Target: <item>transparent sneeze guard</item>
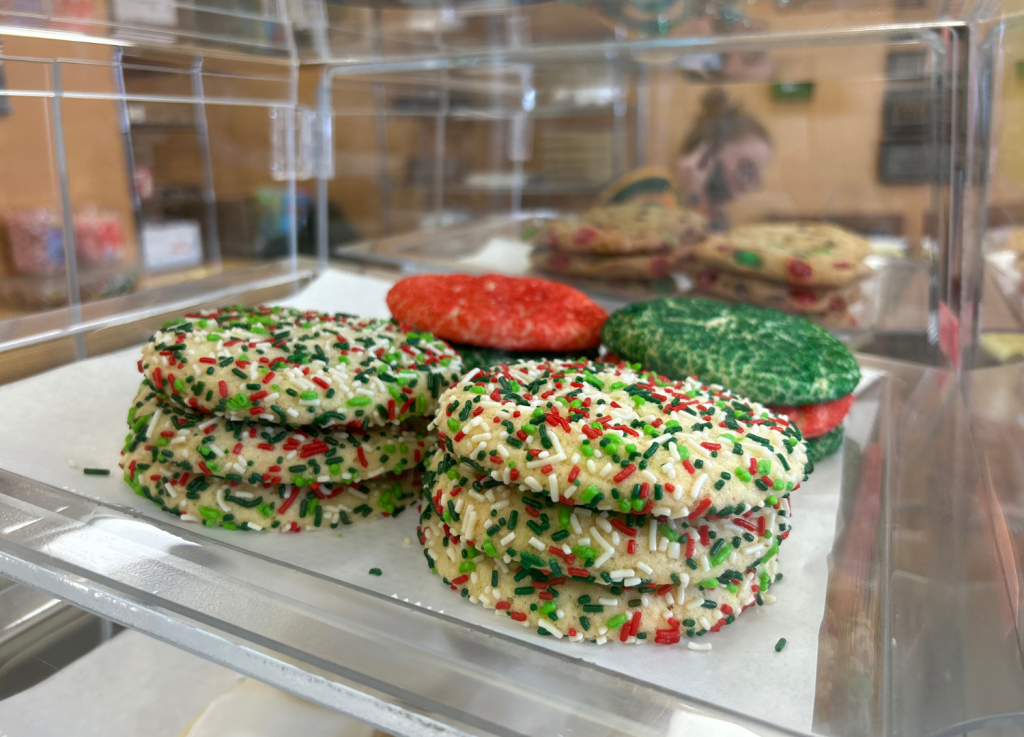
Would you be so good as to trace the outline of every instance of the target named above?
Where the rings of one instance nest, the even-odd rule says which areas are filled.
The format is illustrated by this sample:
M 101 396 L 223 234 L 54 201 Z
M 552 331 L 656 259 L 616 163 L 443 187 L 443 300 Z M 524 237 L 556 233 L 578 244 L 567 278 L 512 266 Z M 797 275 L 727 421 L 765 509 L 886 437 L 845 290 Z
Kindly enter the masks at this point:
M 16 365 L 0 395 L 0 574 L 397 735 L 785 735 L 900 735 L 1017 734 L 1024 726 L 1024 668 L 1020 640 L 1020 481 L 1024 382 L 1017 366 L 977 367 L 977 335 L 983 316 L 981 243 L 985 227 L 996 83 L 1014 61 L 1016 17 L 988 19 L 973 5 L 947 20 L 933 6 L 901 11 L 855 8 L 821 19 L 811 6 L 728 35 L 650 37 L 633 20 L 593 16 L 594 3 L 320 3 L 308 1 L 241 8 L 173 1 L 140 16 L 118 2 L 77 20 L 62 6 L 0 6 L 6 91 L 16 105 L 35 105 L 47 126 L 37 154 L 52 170 L 50 197 L 64 236 L 66 304 L 0 322 L 0 367 Z M 809 180 L 817 217 L 858 217 L 897 200 L 915 214 L 901 226 L 929 243 L 918 259 L 880 258 L 870 320 L 850 337 L 864 374 L 844 450 L 818 469 L 836 495 L 835 527 L 806 532 L 826 542 L 813 567 L 824 572 L 820 625 L 797 634 L 779 654 L 767 640 L 745 640 L 745 620 L 708 638 L 715 649 L 633 648 L 620 668 L 608 648 L 545 640 L 515 632 L 431 578 L 415 536 L 415 508 L 394 520 L 300 536 L 244 535 L 179 522 L 120 486 L 115 465 L 128 400 L 107 391 L 132 381 L 138 344 L 170 316 L 200 307 L 293 300 L 318 275 L 341 274 L 352 288 L 344 304 L 377 305 L 387 284 L 409 271 L 528 272 L 514 246 L 534 218 L 582 209 L 612 176 L 675 155 L 670 110 L 695 104 L 706 85 L 676 64 L 685 56 L 769 52 L 788 83 L 813 77 L 818 98 L 856 109 L 859 96 L 901 80 L 883 61 L 896 50 L 916 53 L 936 125 L 914 140 L 939 166 L 914 184 L 879 194 L 841 168 L 815 167 L 825 151 L 847 145 L 851 163 L 883 152 L 838 112 L 815 129 L 800 107 L 772 108 L 795 127 L 775 148 L 790 163 L 732 215 L 736 222 L 794 215 L 786 188 Z M 74 216 L 82 202 L 89 140 L 76 126 L 96 106 L 110 114 L 127 156 L 148 156 L 158 187 L 187 187 L 192 198 L 185 210 L 202 234 L 202 275 L 111 298 L 86 300 L 76 280 Z M 561 125 L 584 136 L 604 156 L 599 169 L 542 166 L 567 140 Z M 279 187 L 275 207 L 287 230 L 229 239 L 252 225 L 252 187 Z M 125 220 L 139 233 L 152 215 L 131 176 L 124 178 Z M 91 53 L 13 54 L 14 38 L 85 44 Z M 658 292 L 587 289 L 609 308 Z M 750 102 L 767 91 L 764 82 L 731 80 L 726 87 Z M 815 572 L 789 568 L 775 604 Z M 707 666 L 708 678 L 669 679 L 681 662 Z M 735 679 L 712 675 L 717 658 L 737 657 Z M 337 237 L 338 203 L 358 237 Z M 86 464 L 115 469 L 109 479 L 81 476 Z M 193 163 L 169 169 L 161 144 Z M 777 614 L 767 608 L 744 615 L 760 622 Z M 311 203 L 307 221 L 299 213 L 300 193 Z M 467 154 L 458 147 L 467 140 L 484 141 Z M 241 134 L 236 112 L 254 124 Z M 382 577 L 367 575 L 385 559 Z

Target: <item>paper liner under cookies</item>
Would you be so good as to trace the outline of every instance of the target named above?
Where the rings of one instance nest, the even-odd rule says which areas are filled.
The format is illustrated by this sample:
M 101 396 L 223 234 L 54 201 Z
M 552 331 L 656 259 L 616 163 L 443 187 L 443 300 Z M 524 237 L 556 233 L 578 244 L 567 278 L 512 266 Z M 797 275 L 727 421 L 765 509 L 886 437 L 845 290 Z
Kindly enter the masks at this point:
M 134 491 L 181 519 L 229 529 L 258 531 L 268 529 L 292 531 L 331 529 L 384 515 L 396 516 L 418 496 L 422 485 L 421 474 L 415 470 L 349 485 L 301 487 L 284 484 L 256 485 L 228 481 L 220 478 L 191 474 L 176 467 L 149 460 L 149 453 L 138 452 L 122 457 L 121 465 L 125 480 Z
M 648 590 L 607 587 L 575 580 L 562 569 L 523 568 L 515 560 L 507 564 L 501 559 L 492 559 L 446 534 L 443 522 L 430 512 L 427 506 L 418 533 L 430 566 L 439 574 L 445 584 L 471 602 L 503 613 L 512 621 L 537 630 L 538 634 L 579 641 L 587 640 L 602 644 L 607 641 L 677 643 L 683 638 L 698 637 L 732 623 L 747 608 L 762 604 L 766 599 L 761 589 L 772 586 L 778 574 L 778 560 L 775 556 L 753 570 L 737 571 L 725 582 L 715 581 L 713 589 L 685 580 Z
M 789 498 L 779 498 L 774 507 L 749 510 L 725 519 L 700 519 L 693 521 L 593 511 L 587 508 L 551 502 L 548 496 L 515 490 L 507 486 L 489 484 L 490 477 L 479 477 L 471 467 L 458 465 L 439 450 L 424 472 L 424 495 L 454 534 L 493 557 L 500 557 L 511 551 L 524 551 L 575 569 L 579 576 L 630 586 L 673 583 L 683 577 L 698 579 L 716 578 L 727 570 L 745 570 L 784 542 L 791 530 Z

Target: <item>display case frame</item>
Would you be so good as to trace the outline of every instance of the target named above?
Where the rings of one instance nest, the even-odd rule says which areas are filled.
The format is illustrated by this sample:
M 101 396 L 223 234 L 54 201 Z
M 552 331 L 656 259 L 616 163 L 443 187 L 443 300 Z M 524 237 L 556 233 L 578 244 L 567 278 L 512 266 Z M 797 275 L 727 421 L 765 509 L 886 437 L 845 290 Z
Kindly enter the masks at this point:
M 203 305 L 267 301 L 295 291 L 334 262 L 348 269 L 420 269 L 414 260 L 350 258 L 361 249 L 337 249 L 329 237 L 326 191 L 333 172 L 334 80 L 356 80 L 374 92 L 370 114 L 386 127 L 384 80 L 396 74 L 430 76 L 441 94 L 438 120 L 449 117 L 447 74 L 474 67 L 519 67 L 636 57 L 644 54 L 857 46 L 866 42 L 929 49 L 937 120 L 949 124 L 948 177 L 934 186 L 935 244 L 929 263 L 928 323 L 919 327 L 925 346 L 910 363 L 860 353 L 860 365 L 884 372 L 875 397 L 881 409 L 870 447 L 846 450 L 840 520 L 830 562 L 827 608 L 819 638 L 814 734 L 939 735 L 1020 727 L 1024 682 L 1020 641 L 1020 544 L 1012 525 L 1013 486 L 992 471 L 997 456 L 1012 452 L 1019 437 L 994 433 L 976 405 L 999 401 L 990 386 L 1013 383 L 1014 369 L 975 369 L 982 301 L 982 254 L 993 90 L 1002 23 L 987 17 L 737 34 L 724 38 L 615 39 L 577 43 L 510 43 L 489 48 L 451 47 L 438 41 L 426 54 L 391 54 L 380 32 L 381 12 L 350 56 L 339 52 L 319 21 L 331 15 L 320 3 L 307 2 L 301 25 L 282 2 L 258 14 L 209 8 L 209 12 L 282 27 L 284 42 L 108 21 L 76 34 L 85 42 L 146 49 L 153 32 L 171 45 L 151 52 L 175 58 L 192 91 L 155 100 L 194 106 L 251 104 L 281 114 L 277 176 L 291 194 L 289 213 L 295 223 L 296 182 L 306 171 L 318 182 L 317 262 L 301 260 L 293 228 L 285 261 L 190 284 L 86 305 L 73 300 L 67 309 L 0 324 L 0 358 L 71 344 L 49 366 L 101 354 L 143 340 L 165 316 Z M 672 734 L 681 729 L 776 735 L 798 732 L 581 662 L 570 653 L 552 652 L 353 584 L 290 567 L 223 541 L 0 469 L 0 574 L 396 734 L 532 734 L 555 727 L 564 734 Z M 49 65 L 51 86 L 4 93 L 46 99 L 58 125 L 53 137 L 64 222 L 71 223 L 71 196 L 62 142 L 65 100 L 154 100 L 124 88 L 101 94 L 65 86 L 66 59 L 0 59 Z M 284 94 L 251 101 L 240 94 L 209 95 L 201 83 L 209 69 L 252 62 L 275 64 Z M 320 65 L 320 86 L 308 100 L 298 90 L 298 64 Z M 24 21 L 66 22 L 50 10 L 39 14 L 0 13 L 24 33 Z M 73 229 L 64 225 L 70 294 L 77 294 Z M 313 121 L 312 161 L 303 161 L 297 120 Z M 444 145 L 436 146 L 434 203 L 443 202 Z M 449 236 L 443 231 L 406 234 L 402 238 L 426 247 Z M 522 213 L 522 185 L 513 183 L 508 194 L 513 219 Z M 520 134 L 529 109 L 503 112 Z M 522 74 L 519 98 L 528 100 L 529 74 Z M 180 540 L 186 551 L 160 548 L 167 540 Z M 642 92 L 634 114 L 646 115 Z

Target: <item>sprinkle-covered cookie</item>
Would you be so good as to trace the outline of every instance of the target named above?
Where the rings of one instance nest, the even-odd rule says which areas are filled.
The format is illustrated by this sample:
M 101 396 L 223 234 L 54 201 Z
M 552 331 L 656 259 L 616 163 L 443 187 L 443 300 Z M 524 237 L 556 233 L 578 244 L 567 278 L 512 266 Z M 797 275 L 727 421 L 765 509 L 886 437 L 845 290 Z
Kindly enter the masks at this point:
M 697 376 L 704 381 L 723 385 L 743 396 L 754 397 L 758 402 L 775 405 L 800 405 L 831 401 L 850 394 L 861 379 L 856 359 L 843 344 L 825 329 L 802 318 L 758 307 L 702 299 L 668 298 L 633 304 L 611 315 L 603 331 L 603 342 L 610 351 L 627 360 L 640 362 L 645 368 L 673 377 Z
M 422 462 L 436 445 L 436 436 L 426 434 L 426 421 L 419 417 L 402 425 L 364 430 L 339 426 L 323 430 L 312 426 L 293 428 L 248 419 L 235 421 L 183 409 L 169 401 L 166 394 L 153 391 L 146 379 L 128 414 L 128 423 L 131 430 L 126 442 L 126 451 L 131 452 L 140 445 L 150 444 L 156 448 L 161 463 L 175 465 L 191 472 L 255 484 L 350 483 L 408 470 Z
M 449 346 L 429 335 L 401 331 L 394 322 L 274 307 L 236 308 L 195 312 L 167 324 L 145 344 L 139 367 L 157 391 L 167 392 L 173 400 L 235 420 L 258 419 L 285 425 L 340 425 L 382 426 L 432 412 L 440 393 L 462 372 L 461 360 Z
M 869 271 L 862 260 L 871 253 L 870 243 L 865 239 L 840 227 L 826 223 L 776 223 L 739 226 L 721 235 L 712 235 L 697 247 L 697 258 L 704 265 L 733 272 L 791 284 L 822 287 L 844 285 L 863 277 Z
M 860 299 L 861 290 L 858 281 L 841 286 L 820 288 L 805 286 L 798 286 L 735 274 L 727 271 L 705 267 L 698 267 L 693 275 L 698 289 L 708 294 L 764 307 L 800 314 L 840 313 L 845 311 Z
M 726 516 L 776 502 L 779 495 L 794 490 L 805 478 L 806 452 L 799 431 L 758 404 L 744 400 L 715 385 L 706 385 L 694 380 L 672 381 L 627 367 L 593 362 L 530 362 L 469 372 L 442 396 L 436 423 L 444 448 L 450 455 L 507 486 L 549 495 L 553 501 L 607 510 L 695 520 L 709 516 Z
M 592 256 L 588 254 L 578 254 L 545 248 L 535 249 L 530 256 L 530 262 L 533 268 L 551 273 L 589 278 L 617 280 L 628 279 L 657 279 L 668 275 L 693 254 L 693 246 L 675 246 L 662 253 L 619 256 Z
M 535 245 L 564 252 L 597 255 L 627 255 L 664 253 L 680 246 L 696 244 L 706 236 L 707 220 L 696 211 L 680 208 L 666 208 L 654 203 L 642 203 L 596 207 L 574 218 L 553 221 L 540 230 L 534 241 Z
M 149 499 L 166 511 L 187 520 L 224 528 L 257 531 L 269 529 L 288 531 L 331 529 L 379 516 L 397 516 L 417 495 L 421 487 L 421 477 L 418 471 L 408 471 L 398 476 L 390 475 L 348 485 L 327 486 L 318 484 L 302 487 L 285 484 L 258 485 L 228 481 L 220 478 L 191 473 L 179 467 L 151 460 L 153 455 L 141 448 L 122 456 L 121 464 L 125 480 L 136 493 Z
M 773 557 L 791 532 L 789 496 L 778 498 L 774 506 L 746 510 L 726 519 L 699 519 L 692 523 L 686 519 L 599 512 L 582 507 L 552 502 L 548 495 L 520 491 L 492 483 L 492 479 L 438 450 L 424 475 L 424 492 L 452 533 L 491 556 L 511 564 L 512 558 L 523 553 L 558 558 L 577 578 L 631 587 L 679 583 L 685 576 L 697 582 L 708 581 L 729 570 L 745 570 Z
M 516 363 L 528 360 L 563 360 L 596 359 L 599 353 L 597 348 L 572 352 L 562 351 L 511 351 L 500 349 L 484 348 L 458 343 L 452 343 L 452 347 L 458 352 L 462 360 L 464 369 L 467 372 L 475 368 L 486 368 L 502 364 Z
M 568 286 L 540 279 L 511 277 L 495 274 L 480 276 L 454 274 L 416 276 L 402 279 L 393 286 L 387 297 L 388 306 L 395 318 L 403 324 L 427 330 L 444 339 L 476 346 L 521 351 L 575 351 L 596 348 L 600 342 L 600 330 L 608 314 L 583 293 Z
M 429 505 L 425 505 L 418 534 L 429 564 L 448 587 L 470 601 L 498 611 L 526 627 L 535 628 L 539 635 L 602 644 L 608 641 L 631 643 L 650 641 L 660 644 L 676 644 L 684 637 L 698 637 L 732 623 L 746 608 L 775 601 L 766 590 L 780 578 L 777 555 L 753 570 L 724 572 L 720 577 L 697 584 L 683 578 L 679 585 L 669 584 L 632 589 L 581 581 L 553 555 L 546 559 L 526 553 L 507 565 L 501 558 L 490 557 L 456 537 L 449 536 Z

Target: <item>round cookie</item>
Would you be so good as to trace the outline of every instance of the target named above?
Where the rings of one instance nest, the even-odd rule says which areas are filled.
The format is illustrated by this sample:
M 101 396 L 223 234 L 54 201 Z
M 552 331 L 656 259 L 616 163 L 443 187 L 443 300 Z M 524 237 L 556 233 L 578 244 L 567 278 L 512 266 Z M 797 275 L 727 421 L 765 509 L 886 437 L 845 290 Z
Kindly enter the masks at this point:
M 839 425 L 823 435 L 813 438 L 807 440 L 808 457 L 811 462 L 816 463 L 838 451 L 842 446 L 845 434 L 843 425 Z
M 293 428 L 247 419 L 236 421 L 186 410 L 170 402 L 166 394 L 153 391 L 146 380 L 129 412 L 128 423 L 132 431 L 126 441 L 126 450 L 133 451 L 138 445 L 149 443 L 158 446 L 161 463 L 178 466 L 188 471 L 255 484 L 351 483 L 393 473 L 401 473 L 421 463 L 436 445 L 436 436 L 426 434 L 426 421 L 418 418 L 403 425 L 363 430 L 340 426 L 324 429 L 313 427 Z
M 603 342 L 610 351 L 629 361 L 638 361 L 646 368 L 671 377 L 699 376 L 704 381 L 725 385 L 742 396 L 755 397 L 761 403 L 793 406 L 831 401 L 850 394 L 861 380 L 857 361 L 847 347 L 825 329 L 802 318 L 763 308 L 703 299 L 667 298 L 633 304 L 611 315 L 603 330 Z
M 470 372 L 444 394 L 435 423 L 446 452 L 496 481 L 526 491 L 551 494 L 552 500 L 598 509 L 673 517 L 730 516 L 739 504 L 741 509 L 764 506 L 768 499 L 793 490 L 805 479 L 806 452 L 798 430 L 760 405 L 740 399 L 720 387 L 703 385 L 695 380 L 670 381 L 650 373 L 642 374 L 626 366 L 587 362 L 531 362 Z
M 191 407 L 237 420 L 255 418 L 289 426 L 351 424 L 365 427 L 382 426 L 431 412 L 441 391 L 462 373 L 461 361 L 450 347 L 429 335 L 402 331 L 391 321 L 273 307 L 233 308 L 197 312 L 168 323 L 145 344 L 139 367 L 155 389 L 180 398 Z
M 680 246 L 696 244 L 706 236 L 707 220 L 695 211 L 678 208 L 667 208 L 648 202 L 636 204 L 615 205 L 594 208 L 574 218 L 553 221 L 540 230 L 534 241 L 535 245 L 564 252 L 597 255 L 631 255 L 664 253 Z
M 870 243 L 865 239 L 840 227 L 826 223 L 776 223 L 739 226 L 724 234 L 711 236 L 697 247 L 697 259 L 704 265 L 737 273 L 797 285 L 824 287 L 843 285 L 860 278 L 870 270 L 861 262 L 871 251 Z
M 630 587 L 671 583 L 678 585 L 683 576 L 698 581 L 716 578 L 728 570 L 747 570 L 766 556 L 771 557 L 790 533 L 788 497 L 779 499 L 776 504 L 724 519 L 699 519 L 691 526 L 687 520 L 626 515 L 606 512 L 596 513 L 586 508 L 552 502 L 549 496 L 516 491 L 504 485 L 492 486 L 488 475 L 478 476 L 473 469 L 459 464 L 438 450 L 424 474 L 424 493 L 453 534 L 498 559 L 515 551 L 556 558 L 576 572 L 577 577 Z
M 578 254 L 544 248 L 535 249 L 530 256 L 530 263 L 533 268 L 551 273 L 598 279 L 655 279 L 667 276 L 694 251 L 692 246 L 676 246 L 658 254 L 629 255 L 623 256 L 593 256 L 586 254 Z
M 503 364 L 517 363 L 528 360 L 562 360 L 593 359 L 599 358 L 597 348 L 572 352 L 552 351 L 509 351 L 500 349 L 484 348 L 465 344 L 453 343 L 452 347 L 458 352 L 462 360 L 464 369 L 467 372 L 475 368 L 487 368 Z
M 387 302 L 392 314 L 404 325 L 413 325 L 445 339 L 476 346 L 521 351 L 576 351 L 596 348 L 600 342 L 600 330 L 608 314 L 583 293 L 568 286 L 536 278 L 521 278 L 492 274 L 478 277 L 464 274 L 409 276 L 397 282 L 388 293 Z
M 218 478 L 191 474 L 183 469 L 150 460 L 151 454 L 138 450 L 122 457 L 121 464 L 126 482 L 140 495 L 149 499 L 166 511 L 187 520 L 228 529 L 258 531 L 268 529 L 291 531 L 331 529 L 383 515 L 396 517 L 419 493 L 422 478 L 417 470 L 381 477 L 351 485 L 301 487 L 283 484 L 255 485 L 228 481 Z
M 519 560 L 510 564 L 482 553 L 445 533 L 443 524 L 426 504 L 418 533 L 430 567 L 441 576 L 445 584 L 472 602 L 505 613 L 509 618 L 544 635 L 603 644 L 610 640 L 631 643 L 653 641 L 659 644 L 676 644 L 684 637 L 698 637 L 731 623 L 748 607 L 774 602 L 774 596 L 766 591 L 780 577 L 777 555 L 751 571 L 732 571 L 721 581 L 708 582 L 705 587 L 684 582 L 639 590 L 578 581 L 560 566 L 544 568 L 520 564 Z
M 712 295 L 764 307 L 801 314 L 838 313 L 844 312 L 861 297 L 859 282 L 833 288 L 821 288 L 797 286 L 734 274 L 727 271 L 704 267 L 698 267 L 693 276 L 698 289 Z

